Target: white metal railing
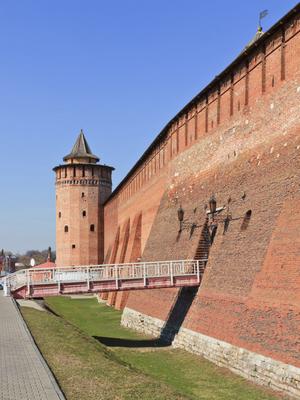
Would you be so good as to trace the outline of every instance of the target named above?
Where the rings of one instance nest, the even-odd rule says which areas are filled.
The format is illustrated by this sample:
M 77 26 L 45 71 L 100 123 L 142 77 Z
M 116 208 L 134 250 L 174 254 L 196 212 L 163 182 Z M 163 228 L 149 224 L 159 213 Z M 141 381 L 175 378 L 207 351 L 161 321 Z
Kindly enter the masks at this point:
M 27 286 L 27 293 L 30 293 L 30 289 L 31 285 L 50 284 L 57 284 L 59 288 L 61 284 L 75 282 L 82 283 L 86 283 L 88 290 L 91 282 L 108 281 L 114 280 L 116 290 L 120 287 L 121 281 L 135 280 L 142 279 L 145 287 L 149 278 L 157 278 L 162 277 L 169 278 L 172 286 L 175 277 L 184 276 L 196 276 L 199 283 L 204 270 L 207 259 L 201 260 L 176 260 L 166 261 L 144 262 L 121 264 L 111 264 L 84 266 L 58 267 L 56 268 L 34 268 L 18 271 L 3 278 L 4 288 L 4 294 L 7 295 L 21 287 Z

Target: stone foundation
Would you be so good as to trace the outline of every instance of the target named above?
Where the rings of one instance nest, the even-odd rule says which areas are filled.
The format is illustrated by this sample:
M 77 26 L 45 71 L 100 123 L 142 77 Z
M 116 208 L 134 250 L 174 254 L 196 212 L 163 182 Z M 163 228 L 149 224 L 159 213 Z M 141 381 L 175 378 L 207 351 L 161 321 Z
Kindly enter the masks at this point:
M 179 332 L 176 336 L 172 344 L 176 348 L 181 348 L 204 357 L 210 361 L 222 367 L 228 368 L 235 373 L 258 384 L 263 385 L 275 390 L 281 391 L 295 398 L 300 399 L 300 368 L 295 367 L 230 344 L 181 327 Z M 159 319 L 151 317 L 128 308 L 125 308 L 122 317 L 121 325 L 154 336 L 160 336 L 163 331 L 165 322 Z
M 122 326 L 156 337 L 160 336 L 164 325 L 164 321 L 143 314 L 129 308 L 125 307 L 122 315 L 121 324 Z

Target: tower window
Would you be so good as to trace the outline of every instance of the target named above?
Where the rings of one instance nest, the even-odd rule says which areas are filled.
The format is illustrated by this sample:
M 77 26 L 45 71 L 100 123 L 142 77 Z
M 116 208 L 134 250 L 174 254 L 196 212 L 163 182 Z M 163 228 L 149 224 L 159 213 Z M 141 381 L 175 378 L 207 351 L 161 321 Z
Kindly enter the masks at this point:
M 82 216 L 85 217 L 86 217 L 86 213 L 85 209 L 82 213 Z
M 74 244 L 72 244 L 72 249 L 75 249 L 76 247 L 76 245 Z
M 65 224 L 64 231 L 66 234 L 69 230 L 68 226 L 66 225 Z
M 96 225 L 92 224 L 90 226 L 90 231 L 93 232 L 95 231 L 95 226 Z
M 81 194 L 82 199 L 83 198 L 85 197 L 85 193 L 83 191 Z
M 61 212 L 59 212 L 58 215 L 59 218 L 61 218 Z

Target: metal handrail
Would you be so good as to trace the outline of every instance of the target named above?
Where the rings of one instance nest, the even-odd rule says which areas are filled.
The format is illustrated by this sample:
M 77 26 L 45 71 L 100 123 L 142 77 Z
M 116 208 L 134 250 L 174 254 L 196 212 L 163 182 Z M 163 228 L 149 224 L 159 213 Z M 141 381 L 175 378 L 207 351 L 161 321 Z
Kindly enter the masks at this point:
M 24 286 L 27 286 L 27 292 L 30 293 L 30 288 L 33 284 L 37 285 L 42 284 L 58 284 L 72 282 L 85 282 L 89 290 L 91 282 L 100 281 L 115 281 L 116 291 L 119 287 L 121 281 L 143 279 L 145 287 L 148 278 L 164 277 L 169 278 L 172 285 L 175 277 L 184 276 L 196 276 L 199 283 L 204 270 L 207 259 L 201 260 L 180 260 L 158 261 L 153 261 L 130 263 L 74 266 L 50 268 L 32 268 L 25 270 L 18 271 L 5 277 L 3 281 L 4 285 L 4 294 L 9 295 L 11 291 L 14 291 Z

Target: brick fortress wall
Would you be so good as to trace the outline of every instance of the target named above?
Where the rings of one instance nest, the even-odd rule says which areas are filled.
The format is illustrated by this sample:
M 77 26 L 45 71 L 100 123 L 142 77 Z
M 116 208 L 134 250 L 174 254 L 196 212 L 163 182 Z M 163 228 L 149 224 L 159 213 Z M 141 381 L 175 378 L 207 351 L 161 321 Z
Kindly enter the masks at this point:
M 124 308 L 123 321 L 125 325 L 153 333 L 163 332 L 167 325 L 179 330 L 174 342 L 178 345 L 202 354 L 221 365 L 226 365 L 244 375 L 299 396 L 299 369 L 291 370 L 283 366 L 290 364 L 299 368 L 300 300 L 299 291 L 300 205 L 299 186 L 300 164 L 300 35 L 299 6 L 255 45 L 251 47 L 176 116 L 105 205 L 105 249 L 107 262 L 135 261 L 139 253 L 143 260 L 154 260 L 194 258 L 206 217 L 205 206 L 214 192 L 219 206 L 226 204 L 232 217 L 227 231 L 219 224 L 201 287 L 188 308 L 182 326 L 176 327 L 183 309 L 178 304 L 184 297 L 181 291 L 171 290 L 135 291 L 129 295 L 111 294 L 108 302 Z M 185 211 L 185 218 L 200 225 L 193 232 L 187 229 L 178 232 L 177 209 L 181 203 Z M 249 370 L 237 361 L 242 354 L 241 348 L 247 353 Z M 251 217 L 247 224 L 244 217 L 251 209 Z M 140 217 L 140 230 L 135 228 Z M 256 354 L 263 356 L 262 361 L 258 361 Z

